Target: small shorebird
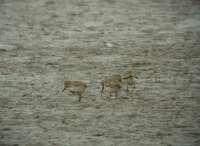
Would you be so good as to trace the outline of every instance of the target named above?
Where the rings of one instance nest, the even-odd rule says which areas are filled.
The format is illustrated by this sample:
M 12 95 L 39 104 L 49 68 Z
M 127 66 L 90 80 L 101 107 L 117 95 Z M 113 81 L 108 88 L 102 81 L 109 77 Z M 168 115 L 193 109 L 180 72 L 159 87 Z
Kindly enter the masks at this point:
M 79 99 L 78 101 L 81 102 L 82 96 L 82 95 L 85 91 L 87 87 L 87 84 L 81 81 L 77 81 L 67 80 L 65 81 L 64 82 L 64 89 L 61 91 L 63 92 L 67 89 L 69 92 L 75 95 L 78 95 Z

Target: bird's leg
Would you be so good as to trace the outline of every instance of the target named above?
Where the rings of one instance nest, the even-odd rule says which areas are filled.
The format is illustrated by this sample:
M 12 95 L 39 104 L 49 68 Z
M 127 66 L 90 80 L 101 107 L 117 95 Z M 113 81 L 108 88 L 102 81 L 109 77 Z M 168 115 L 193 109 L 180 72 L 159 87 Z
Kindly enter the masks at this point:
M 79 94 L 79 100 L 77 101 L 81 102 L 82 96 L 83 95 Z

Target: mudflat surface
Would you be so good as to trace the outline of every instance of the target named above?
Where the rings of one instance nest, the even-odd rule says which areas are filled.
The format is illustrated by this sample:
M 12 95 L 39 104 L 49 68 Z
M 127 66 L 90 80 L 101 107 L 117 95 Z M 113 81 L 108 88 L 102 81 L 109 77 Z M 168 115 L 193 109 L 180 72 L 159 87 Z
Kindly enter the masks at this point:
M 0 146 L 200 146 L 200 2 L 195 0 L 68 0 L 0 0 Z M 125 84 L 118 97 L 109 101 L 105 100 L 107 92 L 100 98 L 100 81 L 108 76 L 118 73 L 122 74 L 131 66 L 137 75 L 136 88 L 131 92 L 124 92 Z M 88 84 L 88 88 L 80 104 L 77 97 L 66 92 L 62 93 L 63 83 L 66 79 L 83 81 Z

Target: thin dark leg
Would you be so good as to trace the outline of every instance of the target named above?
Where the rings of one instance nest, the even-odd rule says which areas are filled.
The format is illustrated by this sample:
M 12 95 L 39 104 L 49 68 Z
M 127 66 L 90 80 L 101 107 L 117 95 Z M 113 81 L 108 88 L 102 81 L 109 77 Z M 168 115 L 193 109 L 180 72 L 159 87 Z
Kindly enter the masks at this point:
M 126 91 L 129 92 L 129 85 L 127 83 L 127 86 Z
M 101 96 L 101 98 L 104 90 L 104 85 L 102 85 Z
M 135 87 L 135 81 L 133 84 L 133 90 Z
M 110 101 L 112 94 L 110 91 L 108 98 L 106 98 Z
M 79 102 L 81 102 L 82 97 L 83 96 L 79 95 Z
M 81 102 L 82 96 L 83 95 L 79 94 L 79 102 Z
M 65 88 L 61 91 L 64 92 L 64 90 L 67 88 Z

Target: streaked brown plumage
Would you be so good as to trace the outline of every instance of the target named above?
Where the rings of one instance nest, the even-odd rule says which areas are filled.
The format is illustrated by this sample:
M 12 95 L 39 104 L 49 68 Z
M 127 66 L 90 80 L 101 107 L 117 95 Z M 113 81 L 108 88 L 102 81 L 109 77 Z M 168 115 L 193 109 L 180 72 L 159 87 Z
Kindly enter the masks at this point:
M 78 95 L 79 97 L 79 102 L 81 102 L 82 96 L 82 95 L 85 91 L 87 87 L 87 84 L 81 81 L 77 81 L 68 80 L 64 81 L 64 89 L 62 91 L 63 93 L 66 89 L 73 94 Z
M 108 79 L 102 81 L 101 84 L 102 87 L 101 92 L 101 97 L 104 91 L 104 88 L 107 88 L 109 92 L 110 97 L 111 99 L 112 93 L 115 93 L 116 98 L 118 96 L 118 92 L 119 92 L 122 86 L 122 79 L 121 75 L 114 75 L 112 76 Z

